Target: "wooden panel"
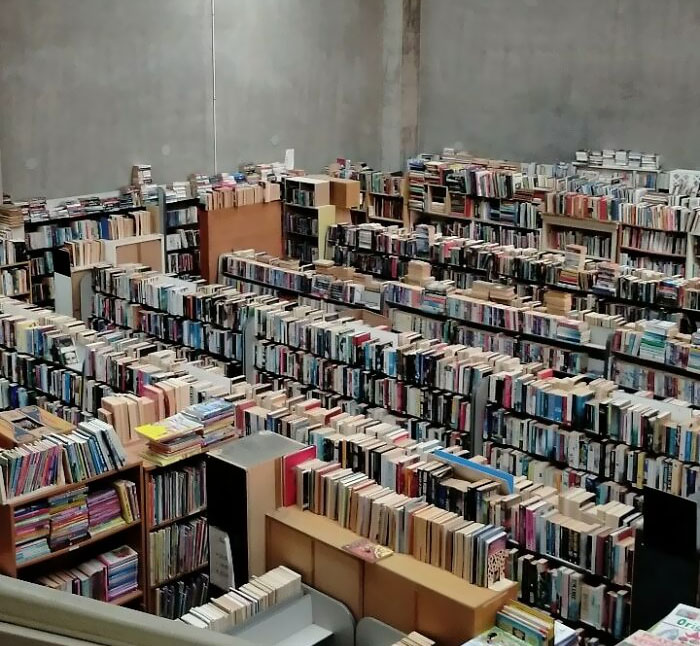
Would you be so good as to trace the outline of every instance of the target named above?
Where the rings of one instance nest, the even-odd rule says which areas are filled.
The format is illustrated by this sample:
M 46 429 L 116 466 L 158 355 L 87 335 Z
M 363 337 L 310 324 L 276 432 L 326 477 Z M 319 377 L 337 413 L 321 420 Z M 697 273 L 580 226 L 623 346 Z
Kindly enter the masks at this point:
M 240 207 L 208 211 L 200 209 L 198 215 L 199 219 L 201 254 L 201 274 L 207 280 L 214 283 L 217 279 L 219 255 L 228 251 L 252 248 L 258 251 L 264 251 L 276 256 L 282 256 L 282 219 L 280 202 L 269 202 Z
M 474 610 L 449 597 L 435 594 L 433 590 L 419 589 L 417 597 L 416 610 L 416 624 L 415 629 L 443 646 L 458 646 L 474 636 Z
M 306 535 L 283 524 L 268 516 L 267 520 L 266 553 L 266 571 L 282 565 L 300 573 L 304 582 L 313 585 L 313 539 Z
M 405 633 L 413 631 L 416 625 L 416 590 L 415 586 L 408 584 L 404 578 L 386 569 L 370 564 L 365 564 L 364 608 L 364 616 L 373 617 L 390 625 Z
M 357 558 L 335 547 L 328 546 L 317 539 L 314 543 L 314 587 L 347 605 L 357 620 L 363 616 L 363 571 L 364 562 Z
M 247 471 L 247 490 L 248 500 L 247 511 L 248 533 L 248 576 L 259 576 L 265 573 L 265 522 L 266 514 L 274 511 L 276 507 L 275 494 L 276 472 L 276 460 L 270 460 L 254 466 Z

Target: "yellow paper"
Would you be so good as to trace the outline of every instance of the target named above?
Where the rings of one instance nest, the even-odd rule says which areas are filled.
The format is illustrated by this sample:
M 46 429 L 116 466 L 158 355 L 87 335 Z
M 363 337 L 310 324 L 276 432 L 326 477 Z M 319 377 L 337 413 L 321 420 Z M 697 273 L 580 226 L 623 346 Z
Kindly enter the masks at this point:
M 135 428 L 135 431 L 145 437 L 152 440 L 157 440 L 165 435 L 168 435 L 171 431 L 163 425 L 155 424 L 145 424 Z

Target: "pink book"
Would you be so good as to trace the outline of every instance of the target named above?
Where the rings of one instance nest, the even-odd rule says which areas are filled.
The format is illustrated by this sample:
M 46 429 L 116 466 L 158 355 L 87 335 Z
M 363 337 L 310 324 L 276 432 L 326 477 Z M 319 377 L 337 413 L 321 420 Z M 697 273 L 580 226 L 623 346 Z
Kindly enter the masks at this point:
M 316 458 L 316 446 L 312 445 L 304 448 L 292 454 L 282 457 L 282 502 L 283 506 L 292 506 L 296 504 L 297 487 L 295 473 L 295 467 L 304 462 Z

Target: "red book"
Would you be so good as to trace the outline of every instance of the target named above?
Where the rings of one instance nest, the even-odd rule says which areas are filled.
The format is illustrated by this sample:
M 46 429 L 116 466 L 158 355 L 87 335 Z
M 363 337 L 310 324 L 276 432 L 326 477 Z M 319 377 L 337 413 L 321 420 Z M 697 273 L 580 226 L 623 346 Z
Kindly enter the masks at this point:
M 295 473 L 295 467 L 304 462 L 316 458 L 316 446 L 312 445 L 304 448 L 294 453 L 282 457 L 281 461 L 282 493 L 282 506 L 292 506 L 296 504 L 296 499 L 297 487 Z

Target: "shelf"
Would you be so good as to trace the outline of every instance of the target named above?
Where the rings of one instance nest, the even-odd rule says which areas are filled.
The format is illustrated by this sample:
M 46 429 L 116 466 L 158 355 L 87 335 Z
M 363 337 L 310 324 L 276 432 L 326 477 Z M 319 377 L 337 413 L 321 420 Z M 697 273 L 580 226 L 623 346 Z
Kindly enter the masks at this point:
M 399 193 L 395 194 L 389 194 L 381 192 L 369 191 L 369 194 L 374 197 L 386 198 L 393 199 L 403 199 L 403 195 Z
M 612 258 L 608 257 L 598 256 L 591 254 L 586 253 L 586 258 L 593 260 L 600 261 L 615 262 Z M 542 250 L 546 253 L 565 254 L 565 250 L 559 249 L 549 248 Z
M 165 201 L 165 210 L 177 210 L 185 208 L 189 206 L 197 206 L 201 203 L 199 197 L 190 197 L 177 200 Z
M 144 592 L 140 589 L 137 589 L 112 600 L 108 602 L 113 605 L 117 605 L 122 606 L 142 597 Z
M 154 584 L 150 584 L 149 587 L 153 589 L 163 586 L 176 581 L 185 577 L 203 570 L 209 567 L 209 561 L 207 561 L 187 571 L 174 575 Z
M 0 270 L 7 269 L 24 266 L 29 264 L 30 260 L 25 260 L 23 261 L 19 261 L 14 263 L 10 263 L 5 265 L 0 265 Z
M 546 337 L 515 330 L 493 326 L 478 322 L 465 320 L 447 315 L 448 314 L 424 311 L 407 305 L 387 301 L 386 305 L 390 308 L 401 309 L 419 315 L 423 315 L 441 321 L 451 320 L 465 326 L 495 334 L 503 334 L 543 345 L 547 345 L 585 354 L 595 359 L 605 360 L 607 355 L 605 346 L 588 343 L 580 343 L 559 339 L 555 337 Z
M 592 218 L 582 218 L 558 214 L 542 213 L 543 224 L 559 227 L 589 230 L 608 233 L 612 235 L 619 227 L 619 223 L 615 221 L 604 220 L 600 220 Z
M 141 460 L 129 463 L 118 469 L 109 471 L 86 479 L 75 483 L 52 485 L 38 489 L 38 490 L 9 499 L 3 504 L 7 506 L 14 506 L 25 505 L 59 493 L 65 493 L 106 478 L 123 473 L 138 466 Z
M 317 210 L 324 207 L 321 206 L 316 206 L 299 204 L 291 202 L 284 202 L 284 205 L 288 207 L 303 209 L 313 211 L 319 211 Z
M 55 223 L 69 222 L 74 221 L 118 214 L 123 213 L 127 213 L 131 211 L 143 209 L 150 205 L 137 206 L 139 205 L 132 205 L 109 210 L 91 212 L 89 213 L 86 212 L 57 218 L 49 218 L 41 220 L 25 220 L 24 223 L 25 228 L 34 226 L 49 225 Z
M 153 531 L 160 529 L 202 513 L 206 511 L 207 507 L 204 505 L 190 512 L 180 516 L 165 520 L 148 528 L 148 532 Z
M 614 356 L 627 364 L 638 365 L 660 371 L 669 373 L 683 377 L 687 379 L 700 379 L 700 370 L 694 370 L 690 368 L 660 362 L 631 355 L 618 350 L 611 350 Z
M 404 221 L 401 219 L 389 218 L 380 216 L 372 215 L 367 214 L 368 219 L 377 221 L 386 222 L 397 225 L 404 226 Z
M 533 555 L 550 560 L 554 561 L 559 565 L 568 567 L 598 580 L 614 588 L 631 590 L 631 585 L 615 583 L 603 575 L 598 574 L 586 569 L 582 566 L 543 552 L 541 553 L 522 546 L 518 542 L 513 539 L 508 539 L 508 545 Z
M 526 227 L 512 223 L 489 220 L 484 220 L 475 218 L 470 220 L 471 221 L 485 225 L 508 228 L 519 230 L 534 232 L 538 232 L 542 230 L 539 228 Z
M 309 239 L 316 241 L 318 241 L 318 235 L 316 234 L 311 234 L 294 231 L 289 230 L 285 230 L 285 234 L 289 236 L 290 235 L 301 237 Z
M 200 249 L 199 245 L 195 245 L 197 246 L 192 246 L 184 247 L 176 249 L 172 249 L 166 250 L 166 254 L 174 253 L 179 252 L 186 252 Z
M 648 169 L 617 165 L 609 165 L 605 166 L 593 165 L 587 162 L 573 162 L 572 166 L 594 170 L 617 170 L 631 172 L 661 173 L 662 169 Z
M 672 235 L 687 235 L 691 233 L 684 231 L 669 230 L 656 227 L 650 227 L 650 226 L 627 223 L 620 221 L 620 225 L 623 227 L 640 229 L 664 233 Z
M 17 563 L 18 570 L 33 566 L 35 565 L 69 553 L 102 540 L 133 528 L 141 524 L 141 519 L 128 523 L 117 527 L 97 533 L 89 538 L 75 543 L 60 549 L 30 560 Z
M 191 223 L 172 225 L 166 225 L 166 236 L 168 233 L 172 233 L 179 229 L 183 229 L 198 228 L 200 223 L 196 222 Z
M 677 254 L 665 252 L 636 248 L 634 247 L 620 246 L 620 250 L 633 253 L 653 255 L 663 257 L 678 259 L 685 261 L 686 259 L 685 254 Z

